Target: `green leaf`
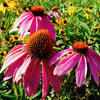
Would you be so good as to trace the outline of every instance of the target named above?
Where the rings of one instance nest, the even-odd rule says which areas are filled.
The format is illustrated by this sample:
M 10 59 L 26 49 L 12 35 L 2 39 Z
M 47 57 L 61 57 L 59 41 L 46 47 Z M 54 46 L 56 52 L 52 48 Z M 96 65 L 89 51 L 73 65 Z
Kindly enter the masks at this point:
M 2 97 L 10 98 L 15 99 L 17 97 L 12 95 L 6 94 L 1 94 Z
M 99 47 L 100 47 L 98 43 L 95 43 L 95 50 L 100 56 L 100 52 Z
M 93 30 L 95 28 L 98 23 L 96 20 L 93 24 Z
M 89 32 L 90 32 L 90 30 L 89 26 L 85 23 L 81 21 L 78 22 Z
M 53 99 L 49 96 L 47 96 L 48 100 L 52 100 Z
M 23 89 L 22 82 L 20 82 L 19 85 L 19 91 L 22 98 L 23 95 Z
M 38 96 L 42 91 L 43 90 L 38 90 L 40 91 L 37 91 L 33 97 L 32 98 L 32 99 Z

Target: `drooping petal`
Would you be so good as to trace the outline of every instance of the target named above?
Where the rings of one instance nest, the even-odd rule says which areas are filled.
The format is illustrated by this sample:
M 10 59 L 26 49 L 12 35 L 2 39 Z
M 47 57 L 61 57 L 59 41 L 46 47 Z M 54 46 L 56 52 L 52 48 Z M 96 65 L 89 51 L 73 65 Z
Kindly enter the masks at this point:
M 4 62 L 4 63 L 1 69 L 0 74 L 6 67 L 7 69 L 7 65 L 8 66 L 15 61 L 26 53 L 27 52 L 18 51 L 20 52 L 17 52 L 11 56 L 5 61 Z
M 78 61 L 80 57 L 80 53 L 75 54 L 77 53 L 72 53 L 74 54 L 70 54 L 74 56 L 64 58 L 64 59 L 61 59 L 63 60 L 59 62 L 54 70 L 54 75 L 59 75 L 60 76 L 66 73 L 74 67 Z M 65 59 L 68 59 L 66 61 L 65 63 Z M 70 56 L 70 55 L 69 54 L 69 56 Z
M 43 72 L 42 77 L 42 91 L 43 89 L 42 94 L 42 100 L 46 100 L 45 99 L 48 93 L 49 89 L 49 79 L 46 67 L 44 62 L 42 60 L 42 68 Z
M 21 31 L 21 37 L 25 36 L 25 34 L 28 30 L 30 27 L 34 17 L 33 16 L 34 15 L 29 16 L 27 19 L 23 20 L 23 21 L 20 26 L 19 29 L 18 35 Z
M 37 31 L 38 26 L 37 17 L 34 17 L 34 18 L 31 24 L 30 29 L 30 33 L 32 34 Z
M 51 36 L 54 41 L 56 40 L 56 35 L 54 27 L 47 17 L 45 15 L 43 18 L 47 27 L 48 30 Z
M 26 19 L 31 15 L 33 14 L 29 12 L 25 12 L 21 14 L 21 15 L 14 24 L 12 31 L 14 31 L 19 24 L 24 20 Z
M 35 58 L 33 57 L 28 67 L 27 68 L 25 73 L 23 77 L 23 86 L 26 93 L 30 98 L 31 95 L 31 89 L 29 79 L 30 75 L 32 72 L 34 66 L 35 60 Z M 33 78 L 32 76 L 31 78 Z
M 31 95 L 34 95 L 36 92 L 38 88 L 41 76 L 41 70 L 40 59 L 38 57 L 35 63 L 31 73 L 30 72 L 29 81 L 31 89 Z
M 61 13 L 57 12 L 55 12 L 52 14 L 56 17 L 54 18 L 60 18 L 61 17 Z
M 53 12 L 54 11 L 49 11 L 51 12 L 47 13 L 47 16 L 50 20 L 53 16 L 52 17 Z
M 49 67 L 50 66 L 53 64 L 63 56 L 67 54 L 67 53 L 71 53 L 73 50 L 69 48 L 64 50 L 63 50 L 54 55 L 51 59 L 49 63 Z
M 82 84 L 86 76 L 87 72 L 87 62 L 85 57 L 84 54 L 82 54 L 79 62 L 77 67 L 76 74 L 76 79 L 77 87 L 80 87 Z
M 14 73 L 13 79 L 14 83 L 15 81 L 16 83 L 19 78 L 20 77 L 24 74 L 26 70 L 30 63 L 31 55 L 28 55 L 24 60 L 23 64 L 16 70 L 16 73 Z
M 48 29 L 45 23 L 45 21 L 44 17 L 42 18 L 44 29 L 48 30 L 46 29 Z
M 43 22 L 42 17 L 38 16 L 37 19 L 38 24 L 38 28 L 39 30 L 44 29 L 45 29 L 44 23 Z
M 96 60 L 100 63 L 100 56 L 97 52 L 90 48 L 88 48 L 88 51 L 93 55 Z
M 26 54 L 24 55 L 15 61 L 15 62 L 11 64 L 6 73 L 3 80 L 5 81 L 6 80 L 10 79 L 13 75 L 17 67 L 18 69 L 22 64 L 24 60 L 24 58 L 28 55 Z
M 100 73 L 100 65 L 96 58 L 90 53 L 91 52 L 86 52 L 90 54 L 91 54 L 92 59 L 96 65 L 97 68 Z
M 12 55 L 13 53 L 22 49 L 22 46 L 25 44 L 21 44 L 19 45 L 18 45 L 12 48 L 6 56 L 6 58 L 5 59 Z
M 94 79 L 97 84 L 98 86 L 99 84 L 99 78 L 97 68 L 97 66 L 93 59 L 93 56 L 91 54 L 87 53 L 87 55 L 86 55 L 89 61 L 90 68 Z
M 53 74 L 54 67 L 53 64 L 50 68 L 49 65 L 49 60 L 43 60 L 44 65 L 47 71 L 49 79 L 50 80 L 53 87 L 56 92 L 60 92 L 60 78 L 58 76 Z

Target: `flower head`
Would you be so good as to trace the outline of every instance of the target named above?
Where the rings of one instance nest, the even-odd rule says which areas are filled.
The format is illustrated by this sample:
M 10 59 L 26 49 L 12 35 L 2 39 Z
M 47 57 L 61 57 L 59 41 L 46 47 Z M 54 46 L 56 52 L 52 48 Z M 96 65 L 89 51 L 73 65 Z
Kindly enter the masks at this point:
M 49 81 L 50 81 L 54 89 L 58 92 L 60 91 L 60 87 L 59 78 L 57 75 L 53 75 L 54 66 L 49 67 L 49 61 L 51 57 L 55 54 L 55 51 L 53 49 L 53 43 L 50 34 L 47 30 L 39 30 L 37 31 L 27 39 L 26 44 L 24 44 L 18 45 L 11 49 L 11 50 L 7 55 L 4 62 L 3 66 L 0 72 L 1 73 L 6 67 L 10 65 L 10 66 L 7 71 L 4 78 L 4 81 L 7 80 L 13 76 L 13 81 L 17 83 L 19 83 L 22 78 L 23 84 L 24 89 L 26 93 L 30 98 L 30 96 L 35 94 L 38 88 L 41 76 L 41 62 L 39 61 L 42 61 L 42 88 L 43 90 L 42 95 L 42 99 L 45 99 L 48 93 L 49 89 Z M 23 75 L 23 79 L 22 77 Z
M 15 5 L 16 7 L 16 2 L 14 1 L 9 0 L 5 0 L 5 2 L 0 4 L 0 12 L 1 10 L 4 15 L 7 9 L 9 11 L 15 9 L 16 8 Z
M 70 4 L 67 11 L 70 16 L 73 16 L 76 10 L 76 7 L 71 4 Z
M 26 12 L 22 13 L 20 17 L 19 17 L 15 23 L 13 29 L 12 30 L 13 32 L 20 23 L 19 31 L 18 35 L 19 34 L 21 33 L 21 37 L 27 36 L 25 35 L 28 33 L 26 33 L 29 29 L 30 27 L 30 34 L 32 34 L 38 30 L 44 29 L 48 30 L 53 40 L 56 40 L 56 36 L 54 28 L 52 24 L 49 20 L 46 13 L 45 13 L 43 8 L 38 6 L 34 6 L 32 7 L 30 12 Z
M 48 31 L 44 30 L 38 30 L 38 31 L 33 34 L 35 35 L 30 36 L 28 39 L 26 45 L 27 43 L 28 50 L 32 53 L 37 57 L 41 58 L 45 58 L 51 53 L 53 52 L 51 52 L 53 48 L 53 43 L 50 35 Z
M 88 49 L 88 45 L 85 43 L 80 41 L 76 41 L 78 42 L 73 43 L 72 47 L 75 52 L 77 52 L 85 54 L 86 53 Z
M 55 5 L 54 8 L 53 6 L 51 10 L 54 11 L 58 10 L 58 9 Z
M 8 52 L 5 51 L 1 52 L 0 50 L 0 56 L 4 58 L 6 57 L 6 53 Z
M 31 11 L 35 16 L 39 16 L 43 17 L 44 15 L 44 9 L 42 7 L 38 6 L 33 6 L 31 9 Z
M 80 41 L 76 41 L 78 42 L 72 43 L 74 44 L 67 49 L 63 50 L 56 54 L 54 56 L 50 61 L 49 64 L 51 65 L 61 58 L 61 57 L 66 55 L 66 54 L 70 53 L 71 54 L 61 60 L 56 66 L 53 73 L 55 74 L 53 75 L 57 75 L 60 76 L 66 73 L 70 70 L 78 63 L 77 69 L 76 72 L 76 82 L 78 87 L 80 87 L 82 84 L 87 74 L 87 62 L 89 61 L 90 68 L 94 79 L 97 84 L 98 85 L 99 85 L 99 81 L 98 70 L 100 73 L 100 64 L 99 66 L 100 60 L 100 55 L 96 53 L 93 49 L 89 48 L 88 47 L 86 43 Z
M 52 7 L 51 11 L 48 13 L 49 17 L 50 18 L 51 18 L 55 17 L 56 19 L 61 17 L 61 13 L 57 11 L 59 9 L 55 6 L 53 7 Z
M 10 40 L 10 42 L 19 42 L 17 41 L 22 42 L 23 40 L 23 38 L 19 37 L 21 36 L 15 35 L 10 35 L 10 38 L 7 40 Z

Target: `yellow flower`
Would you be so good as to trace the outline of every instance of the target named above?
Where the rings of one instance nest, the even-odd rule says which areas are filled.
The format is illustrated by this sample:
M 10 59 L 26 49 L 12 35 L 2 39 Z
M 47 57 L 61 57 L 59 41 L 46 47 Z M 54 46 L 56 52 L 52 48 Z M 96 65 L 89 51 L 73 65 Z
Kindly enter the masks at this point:
M 63 21 L 63 25 L 68 25 L 69 22 L 67 18 L 66 17 Z
M 9 38 L 5 37 L 7 38 L 4 38 L 4 42 L 9 42 Z
M 68 9 L 68 14 L 71 16 L 73 16 L 76 9 L 76 7 L 72 5 L 70 5 Z
M 88 7 L 87 10 L 89 10 L 91 13 L 93 11 L 93 7 Z
M 83 10 L 85 14 L 83 17 L 86 17 L 86 19 L 91 19 L 92 18 L 91 14 L 89 14 L 85 11 Z M 92 7 L 88 7 L 87 10 L 91 12 L 93 11 L 93 8 Z
M 56 19 L 56 23 L 58 23 L 58 25 L 68 25 L 68 21 L 69 22 L 67 18 L 63 19 L 61 16 L 59 19 Z
M 11 47 L 15 46 L 12 44 L 7 45 L 10 47 Z
M 60 28 L 59 32 L 62 36 L 66 35 L 66 34 L 65 30 L 61 29 Z
M 4 15 L 5 13 L 5 12 L 8 6 L 5 4 L 0 4 L 0 12 L 1 10 Z
M 16 2 L 13 0 L 14 1 L 9 0 L 5 0 L 5 2 L 0 4 L 0 12 L 1 10 L 4 15 L 7 9 L 9 11 L 15 9 L 16 7 L 15 8 Z
M 9 7 L 13 9 L 17 7 L 14 6 L 16 6 L 16 2 L 14 1 L 10 1 L 8 4 Z
M 15 11 L 16 14 L 19 15 L 20 15 L 20 12 L 19 11 Z
M 10 41 L 12 42 L 19 41 L 23 40 L 20 36 L 16 35 L 10 35 Z
M 3 32 L 7 29 L 6 28 L 2 26 L 1 28 L 0 26 L 0 31 Z
M 6 51 L 2 52 L 0 50 L 0 56 L 4 58 L 6 57 L 7 52 Z
M 58 19 L 56 19 L 56 23 L 59 25 L 62 25 L 63 23 L 63 18 L 61 17 Z
M 91 19 L 92 17 L 90 14 L 86 13 L 85 14 L 83 17 L 86 17 L 86 19 Z

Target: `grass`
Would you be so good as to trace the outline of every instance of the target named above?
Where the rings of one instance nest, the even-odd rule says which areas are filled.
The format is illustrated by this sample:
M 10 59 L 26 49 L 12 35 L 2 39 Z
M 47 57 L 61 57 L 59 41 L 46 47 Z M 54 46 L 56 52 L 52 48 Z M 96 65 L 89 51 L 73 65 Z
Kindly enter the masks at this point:
M 53 6 L 57 6 L 60 13 L 62 13 L 62 20 L 64 20 L 68 23 L 60 23 L 61 20 L 56 20 L 55 19 L 56 23 L 52 23 L 54 26 L 56 33 L 56 40 L 54 43 L 54 48 L 56 52 L 58 52 L 67 48 L 71 45 L 76 41 L 82 41 L 88 44 L 89 47 L 94 49 L 99 55 L 100 53 L 100 0 L 15 0 L 17 5 L 13 8 L 8 8 L 8 6 L 4 15 L 2 11 L 0 11 L 0 68 L 1 68 L 6 55 L 13 47 L 21 43 L 25 43 L 25 38 L 23 39 L 14 39 L 15 37 L 12 38 L 11 35 L 18 37 L 17 36 L 18 31 L 13 32 L 9 33 L 9 32 L 12 28 L 16 18 L 18 18 L 20 15 L 22 13 L 29 10 L 31 6 L 37 5 L 43 7 L 46 13 L 50 11 Z M 71 76 L 68 74 L 62 75 L 61 91 L 60 93 L 56 93 L 53 89 L 54 88 L 50 87 L 48 95 L 46 99 L 47 100 L 58 100 L 56 99 L 65 100 L 92 100 L 90 99 L 99 100 L 100 98 L 100 87 L 96 85 L 90 71 L 89 66 L 88 69 L 88 74 L 84 82 L 80 88 L 77 88 L 76 84 L 76 80 L 75 71 L 73 74 L 71 78 L 68 78 Z M 35 95 L 30 98 L 25 94 L 22 84 L 22 82 L 18 84 L 12 82 L 12 79 L 11 79 L 7 81 L 3 81 L 3 78 L 5 73 L 7 69 L 0 74 L 0 100 L 8 100 L 6 99 L 15 100 L 40 100 L 42 95 L 42 87 L 41 83 Z M 60 29 L 62 29 L 66 32 L 62 33 L 60 32 Z M 70 5 L 72 5 L 73 6 L 69 12 Z M 1 4 L 5 2 L 5 0 L 1 1 L 0 2 Z M 61 41 L 63 42 L 59 42 L 59 40 Z M 69 81 L 69 83 L 65 83 Z M 6 53 L 3 52 L 6 51 Z M 74 7 L 75 9 L 72 8 Z

